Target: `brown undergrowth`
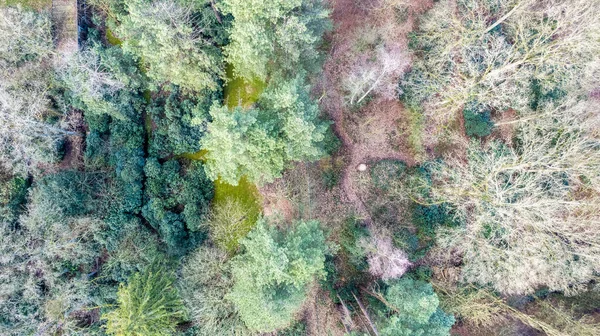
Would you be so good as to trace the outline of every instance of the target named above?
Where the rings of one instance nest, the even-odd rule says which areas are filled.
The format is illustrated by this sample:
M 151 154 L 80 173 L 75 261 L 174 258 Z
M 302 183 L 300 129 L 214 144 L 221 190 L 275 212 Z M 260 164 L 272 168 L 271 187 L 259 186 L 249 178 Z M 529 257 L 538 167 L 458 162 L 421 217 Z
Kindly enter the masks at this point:
M 321 101 L 322 107 L 334 121 L 334 128 L 343 145 L 342 152 L 347 163 L 343 170 L 340 183 L 344 201 L 351 203 L 359 216 L 368 224 L 373 221 L 363 201 L 356 185 L 358 164 L 366 164 L 384 159 L 393 159 L 402 161 L 409 165 L 413 165 L 418 162 L 408 140 L 411 136 L 408 113 L 399 101 L 396 95 L 372 94 L 359 104 L 349 104 L 344 83 L 346 75 L 364 58 L 364 54 L 375 53 L 375 49 L 391 50 L 397 53 L 394 57 L 406 59 L 408 66 L 407 35 L 413 28 L 415 14 L 422 12 L 431 5 L 431 1 L 413 1 L 383 0 L 367 2 L 351 0 L 331 0 L 332 14 L 335 30 L 327 37 L 331 44 L 330 54 L 324 65 L 324 71 L 317 88 L 326 94 Z M 389 80 L 396 83 L 400 79 L 397 72 L 389 72 Z

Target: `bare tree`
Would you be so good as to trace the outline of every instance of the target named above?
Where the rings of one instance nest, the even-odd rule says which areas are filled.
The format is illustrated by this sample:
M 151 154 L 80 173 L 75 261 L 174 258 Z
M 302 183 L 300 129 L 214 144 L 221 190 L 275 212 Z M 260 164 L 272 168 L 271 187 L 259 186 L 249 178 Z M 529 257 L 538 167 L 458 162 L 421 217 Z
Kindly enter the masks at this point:
M 408 269 L 411 265 L 405 252 L 393 246 L 392 235 L 384 229 L 378 228 L 373 228 L 370 237 L 362 239 L 359 243 L 367 253 L 367 258 L 369 266 L 369 273 L 384 280 L 388 280 L 401 277 Z
M 399 47 L 387 48 L 382 45 L 377 48 L 373 56 L 366 54 L 358 58 L 352 66 L 344 80 L 343 84 L 347 92 L 347 101 L 352 105 L 361 103 L 370 94 L 376 94 L 390 100 L 397 99 L 398 93 L 398 81 L 405 71 L 408 65 L 408 58 Z
M 440 251 L 455 249 L 462 253 L 463 262 L 462 277 L 464 281 L 483 285 L 490 284 L 499 291 L 510 294 L 531 293 L 541 286 L 570 293 L 577 292 L 585 282 L 595 278 L 600 270 L 600 233 L 597 229 L 600 218 L 598 207 L 600 203 L 600 141 L 597 130 L 589 129 L 589 119 L 598 116 L 598 103 L 585 106 L 577 105 L 556 109 L 552 118 L 542 118 L 524 123 L 519 132 L 519 148 L 514 149 L 495 142 L 482 150 L 477 142 L 471 145 L 467 161 L 456 157 L 432 164 L 433 172 L 430 200 L 420 198 L 420 202 L 447 203 L 454 211 L 455 216 L 465 224 L 461 228 L 442 230 L 437 239 Z
M 60 58 L 55 60 L 55 66 L 57 70 L 57 75 L 69 90 L 71 94 L 79 99 L 88 106 L 88 113 L 103 113 L 122 120 L 126 118 L 115 104 L 111 103 L 108 98 L 115 95 L 127 86 L 122 80 L 114 75 L 103 61 L 97 48 L 91 47 L 73 54 L 65 55 Z
M 507 0 L 503 1 L 473 0 L 456 1 L 444 0 L 438 3 L 423 17 L 416 35 L 418 57 L 413 65 L 411 75 L 403 83 L 403 89 L 411 94 L 414 103 L 422 105 L 427 116 L 436 123 L 438 130 L 443 129 L 470 100 L 475 100 L 499 111 L 512 108 L 523 114 L 528 113 L 531 91 L 531 81 L 536 80 L 542 88 L 559 87 L 566 91 L 586 93 L 599 83 L 600 63 L 597 56 L 600 51 L 600 18 L 596 10 L 600 4 L 598 0 L 575 0 L 571 1 L 551 0 Z
M 13 8 L 0 8 L 0 40 L 4 41 L 0 44 L 0 163 L 6 168 L 16 172 L 26 172 L 42 162 L 50 162 L 56 160 L 58 155 L 57 150 L 62 139 L 69 134 L 61 125 L 63 113 L 50 108 L 48 96 L 52 71 L 49 61 L 53 53 L 50 22 L 47 15 L 23 10 L 19 7 Z M 54 117 L 57 122 L 47 122 Z

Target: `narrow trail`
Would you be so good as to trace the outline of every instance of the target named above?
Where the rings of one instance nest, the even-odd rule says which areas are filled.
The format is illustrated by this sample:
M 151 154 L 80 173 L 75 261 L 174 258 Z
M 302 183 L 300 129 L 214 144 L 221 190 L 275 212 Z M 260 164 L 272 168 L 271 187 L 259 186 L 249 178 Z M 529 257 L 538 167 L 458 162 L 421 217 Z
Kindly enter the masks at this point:
M 77 0 L 52 0 L 51 16 L 54 25 L 56 45 L 59 53 L 66 54 L 75 53 L 78 49 L 78 13 Z
M 377 18 L 370 17 L 373 6 L 370 7 L 354 0 L 330 0 L 330 5 L 333 11 L 331 17 L 334 23 L 334 30 L 329 37 L 332 47 L 328 58 L 325 63 L 323 75 L 320 85 L 321 89 L 327 93 L 321 103 L 324 110 L 328 112 L 334 123 L 334 129 L 341 141 L 343 146 L 342 151 L 347 163 L 343 170 L 341 182 L 341 187 L 346 197 L 345 201 L 351 203 L 356 210 L 359 217 L 363 219 L 366 225 L 370 226 L 373 221 L 366 205 L 355 183 L 358 172 L 357 167 L 362 163 L 367 164 L 386 159 L 400 160 L 410 166 L 415 164 L 415 159 L 406 147 L 401 145 L 395 146 L 388 140 L 389 135 L 398 131 L 397 125 L 403 121 L 404 109 L 399 101 L 391 101 L 376 97 L 360 110 L 368 112 L 363 116 L 370 121 L 371 125 L 363 130 L 354 130 L 349 124 L 350 114 L 356 112 L 350 111 L 345 100 L 341 82 L 343 76 L 347 74 L 347 70 L 356 57 L 354 45 L 358 32 L 366 27 L 372 29 L 373 22 L 377 22 Z M 406 35 L 412 28 L 414 22 L 411 14 L 405 23 L 397 26 L 392 38 L 404 50 L 408 49 Z M 431 1 L 418 1 L 413 1 L 418 8 L 426 8 Z M 386 13 L 393 20 L 394 12 Z

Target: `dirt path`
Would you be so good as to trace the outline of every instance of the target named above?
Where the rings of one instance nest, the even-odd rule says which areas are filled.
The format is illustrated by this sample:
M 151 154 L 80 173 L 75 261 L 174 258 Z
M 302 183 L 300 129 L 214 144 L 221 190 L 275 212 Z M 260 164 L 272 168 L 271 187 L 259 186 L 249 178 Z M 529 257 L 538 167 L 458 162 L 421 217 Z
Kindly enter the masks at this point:
M 61 53 L 68 54 L 76 52 L 78 48 L 78 23 L 77 0 L 52 0 L 52 11 L 51 9 L 52 19 L 55 30 L 55 35 L 57 50 Z
M 406 137 L 399 133 L 399 126 L 406 121 L 404 108 L 398 100 L 390 100 L 383 97 L 376 97 L 357 111 L 351 111 L 344 97 L 342 86 L 342 78 L 360 55 L 356 52 L 356 41 L 362 32 L 369 29 L 376 31 L 388 40 L 385 44 L 402 51 L 407 49 L 407 33 L 412 30 L 413 22 L 412 13 L 430 7 L 431 1 L 413 1 L 412 7 L 403 23 L 398 23 L 392 10 L 377 10 L 376 0 L 367 5 L 360 1 L 350 0 L 330 0 L 330 5 L 333 10 L 331 17 L 334 23 L 334 30 L 329 37 L 332 46 L 330 54 L 324 66 L 324 72 L 320 85 L 322 90 L 327 93 L 322 102 L 323 107 L 334 121 L 334 128 L 343 145 L 343 150 L 347 164 L 343 171 L 341 186 L 347 201 L 352 203 L 358 214 L 368 226 L 373 222 L 355 183 L 358 172 L 357 167 L 361 164 L 367 164 L 386 159 L 400 160 L 409 165 L 415 165 L 415 160 L 407 146 Z M 407 53 L 396 57 L 406 57 Z M 380 5 L 385 0 L 379 0 Z

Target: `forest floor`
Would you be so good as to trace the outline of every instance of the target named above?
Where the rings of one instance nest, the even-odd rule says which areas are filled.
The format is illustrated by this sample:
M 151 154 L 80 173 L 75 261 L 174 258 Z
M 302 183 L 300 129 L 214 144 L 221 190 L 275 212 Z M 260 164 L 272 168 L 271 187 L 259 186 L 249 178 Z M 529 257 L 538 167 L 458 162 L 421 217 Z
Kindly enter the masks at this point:
M 380 34 L 387 48 L 402 51 L 397 57 L 408 57 L 408 34 L 413 28 L 415 15 L 432 5 L 432 0 L 414 0 L 407 7 L 407 15 L 399 24 L 392 8 L 385 8 L 385 0 L 375 1 L 367 3 L 353 0 L 330 0 L 334 29 L 328 37 L 331 47 L 318 88 L 326 92 L 322 101 L 322 106 L 334 122 L 334 129 L 342 143 L 342 151 L 345 164 L 340 183 L 346 201 L 352 203 L 358 214 L 368 225 L 373 222 L 355 183 L 358 174 L 368 173 L 370 163 L 386 159 L 399 160 L 410 166 L 417 162 L 413 151 L 407 142 L 409 129 L 407 122 L 407 112 L 397 98 L 377 96 L 359 107 L 348 104 L 343 87 L 343 76 L 347 75 L 352 65 L 362 56 L 356 45 L 362 38 L 361 34 Z M 360 172 L 357 167 L 364 163 L 368 169 L 364 172 Z

